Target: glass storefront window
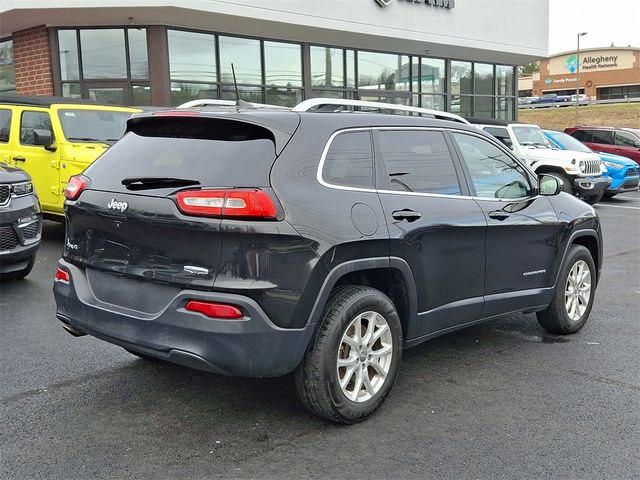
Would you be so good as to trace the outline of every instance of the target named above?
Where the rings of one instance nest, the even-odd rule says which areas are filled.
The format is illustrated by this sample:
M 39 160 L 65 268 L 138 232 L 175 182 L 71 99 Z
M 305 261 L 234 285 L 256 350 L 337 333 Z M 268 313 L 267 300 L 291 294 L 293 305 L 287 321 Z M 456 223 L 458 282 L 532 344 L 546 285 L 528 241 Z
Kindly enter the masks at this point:
M 61 80 L 79 80 L 80 76 L 79 69 L 77 39 L 77 34 L 75 30 L 58 30 L 58 36 Z
M 476 96 L 474 99 L 474 112 L 472 116 L 482 118 L 492 118 L 493 116 L 494 97 L 487 97 Z
M 346 50 L 346 72 L 347 74 L 346 78 L 347 84 L 347 88 L 355 88 L 356 84 L 355 63 L 356 63 L 355 56 L 355 51 L 351 50 Z
M 62 86 L 62 96 L 66 98 L 82 98 L 81 92 L 81 88 L 79 83 L 63 83 Z
M 301 102 L 303 98 L 302 90 L 290 88 L 281 88 L 267 87 L 265 94 L 265 102 L 268 104 L 292 107 Z
M 127 64 L 125 52 L 125 38 L 123 29 L 99 29 L 91 30 L 85 29 L 80 31 L 80 38 L 82 58 L 83 79 L 102 79 L 127 78 Z
M 128 29 L 127 33 L 128 38 L 130 69 L 131 78 L 140 79 L 149 79 L 148 63 L 147 46 L 146 29 Z
M 472 94 L 472 73 L 471 62 L 451 61 L 451 93 L 456 94 Z
M 170 30 L 167 33 L 169 54 L 170 76 L 171 80 L 181 80 L 211 82 L 217 82 L 217 76 L 215 46 L 215 36 L 207 34 Z
M 231 64 L 233 63 L 236 77 L 237 83 L 241 84 L 262 85 L 262 74 L 260 44 L 258 40 L 220 36 L 219 39 L 221 82 L 226 83 L 234 84 Z
M 422 58 L 421 61 L 420 80 L 422 93 L 445 93 L 446 75 L 445 61 L 441 59 Z
M 302 87 L 302 55 L 301 46 L 296 44 L 273 42 L 264 42 L 264 51 L 265 81 L 266 85 L 273 85 L 291 87 Z
M 509 96 L 514 94 L 513 89 L 513 83 L 514 67 L 508 66 L 496 65 L 496 93 L 499 95 L 507 95 Z
M 345 84 L 344 67 L 344 54 L 342 49 L 330 48 L 311 46 L 310 51 L 311 77 L 311 86 L 316 87 L 343 88 Z
M 345 98 L 345 96 L 344 91 L 328 90 L 313 90 L 312 93 L 312 98 L 336 98 L 341 99 Z
M 147 106 L 151 105 L 151 87 L 148 85 L 134 85 L 132 88 L 132 104 L 136 106 Z
M 491 95 L 493 94 L 494 81 L 493 78 L 493 64 L 474 63 L 474 89 L 476 94 Z
M 15 83 L 15 71 L 13 59 L 13 48 L 11 39 L 10 40 L 0 42 L 0 93 L 15 93 L 16 88 Z
M 191 100 L 202 98 L 205 99 L 214 99 L 218 98 L 218 85 L 180 82 L 171 82 L 170 92 L 171 102 L 171 106 L 176 106 Z
M 453 95 L 451 102 L 451 112 L 458 114 L 464 117 L 472 116 L 472 110 L 473 96 L 461 96 Z
M 264 103 L 262 91 L 263 91 L 262 87 L 238 86 L 238 92 L 240 99 L 247 102 L 258 103 Z M 221 98 L 227 100 L 236 100 L 236 91 L 233 85 L 222 85 L 222 94 Z
M 386 90 L 409 90 L 411 81 L 409 60 L 407 56 L 369 52 L 361 52 L 358 52 L 358 88 L 363 89 Z
M 503 120 L 514 120 L 514 106 L 515 98 L 496 98 L 496 118 Z
M 443 111 L 445 110 L 445 97 L 442 95 L 421 95 L 421 107 L 433 109 Z

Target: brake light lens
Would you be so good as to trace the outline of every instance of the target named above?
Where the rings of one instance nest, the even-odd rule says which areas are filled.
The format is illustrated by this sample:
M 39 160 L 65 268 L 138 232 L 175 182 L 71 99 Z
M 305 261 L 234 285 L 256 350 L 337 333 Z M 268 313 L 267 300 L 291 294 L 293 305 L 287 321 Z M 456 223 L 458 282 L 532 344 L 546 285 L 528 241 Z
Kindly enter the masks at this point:
M 239 308 L 232 305 L 223 304 L 199 301 L 192 300 L 187 302 L 185 309 L 189 311 L 201 313 L 211 318 L 226 319 L 239 319 L 244 317 L 243 313 Z
M 70 274 L 68 271 L 64 270 L 59 267 L 58 266 L 55 275 L 54 281 L 68 284 L 70 281 Z
M 76 200 L 80 195 L 88 186 L 88 178 L 81 175 L 77 175 L 71 177 L 68 182 L 64 191 L 64 195 L 66 199 L 71 200 Z
M 273 202 L 266 192 L 259 190 L 235 189 L 237 190 L 202 190 L 178 192 L 177 197 L 178 208 L 185 214 L 206 216 L 225 217 L 241 217 L 271 219 L 276 217 L 277 211 Z

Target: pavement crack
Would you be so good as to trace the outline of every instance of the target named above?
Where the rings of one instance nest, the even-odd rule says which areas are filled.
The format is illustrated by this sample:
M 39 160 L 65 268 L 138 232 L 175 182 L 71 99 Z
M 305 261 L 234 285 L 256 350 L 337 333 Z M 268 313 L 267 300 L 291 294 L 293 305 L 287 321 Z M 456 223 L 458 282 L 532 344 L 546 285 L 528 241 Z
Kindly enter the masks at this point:
M 90 374 L 75 378 L 72 378 L 61 382 L 18 393 L 0 399 L 0 405 L 4 406 L 14 402 L 23 400 L 30 397 L 52 392 L 66 387 L 81 384 L 98 377 L 103 377 L 107 375 L 111 375 L 117 372 L 131 368 L 130 366 L 124 366 L 113 368 L 108 370 Z
M 592 380 L 597 382 L 616 386 L 636 391 L 640 391 L 640 386 L 635 385 L 620 381 L 587 373 L 574 370 L 568 370 L 568 373 Z

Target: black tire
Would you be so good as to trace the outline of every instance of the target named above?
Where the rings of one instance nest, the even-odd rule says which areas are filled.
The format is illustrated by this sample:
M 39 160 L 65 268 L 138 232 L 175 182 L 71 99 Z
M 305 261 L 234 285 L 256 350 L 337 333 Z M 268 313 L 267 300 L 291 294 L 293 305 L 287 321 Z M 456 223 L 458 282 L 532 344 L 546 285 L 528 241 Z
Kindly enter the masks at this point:
M 394 303 L 383 293 L 370 287 L 354 286 L 345 286 L 333 293 L 324 309 L 322 317 L 301 363 L 295 371 L 296 388 L 303 404 L 312 412 L 322 418 L 341 423 L 352 424 L 364 420 L 375 413 L 386 399 L 396 380 L 401 359 L 402 339 L 402 328 Z M 392 350 L 388 373 L 380 385 L 379 390 L 367 400 L 358 402 L 350 400 L 340 387 L 337 363 L 343 336 L 355 318 L 365 312 L 374 312 L 379 314 L 386 320 L 391 336 Z M 360 363 L 354 369 L 362 367 L 364 371 L 370 369 Z
M 558 178 L 561 182 L 561 191 L 563 191 L 571 195 L 573 195 L 573 189 L 572 184 L 568 178 L 566 176 L 559 173 L 549 173 L 548 175 L 554 176 L 554 177 Z
M 537 317 L 540 324 L 545 330 L 555 334 L 571 334 L 580 330 L 586 322 L 592 309 L 596 288 L 596 268 L 591 254 L 588 249 L 580 245 L 572 245 L 569 250 L 560 272 L 555 295 L 552 302 L 546 310 L 537 313 Z M 584 311 L 579 317 L 572 319 L 569 315 L 566 304 L 566 293 L 569 283 L 569 275 L 572 269 L 577 263 L 583 261 L 589 269 L 591 286 L 590 287 L 590 295 Z
M 604 192 L 600 192 L 600 193 L 593 196 L 587 197 L 583 200 L 590 205 L 594 205 L 601 201 L 604 195 Z
M 5 281 L 20 280 L 24 278 L 29 275 L 32 270 L 35 263 L 36 255 L 37 254 L 33 254 L 29 259 L 27 265 L 23 269 L 2 274 L 0 277 L 0 281 Z

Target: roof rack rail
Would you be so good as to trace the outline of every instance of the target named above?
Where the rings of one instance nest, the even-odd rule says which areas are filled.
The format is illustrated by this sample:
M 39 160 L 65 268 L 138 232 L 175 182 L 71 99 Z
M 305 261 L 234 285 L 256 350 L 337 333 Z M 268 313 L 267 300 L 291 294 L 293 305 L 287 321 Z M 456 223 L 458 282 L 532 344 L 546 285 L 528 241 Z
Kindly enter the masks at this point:
M 379 109 L 403 111 L 428 115 L 436 119 L 447 120 L 466 124 L 470 124 L 467 120 L 460 116 L 453 113 L 424 108 L 393 104 L 378 102 L 329 98 L 313 98 L 302 102 L 293 107 L 291 111 L 298 112 L 307 112 L 316 107 L 327 105 L 337 107 L 329 110 L 325 109 L 317 109 L 324 112 L 336 111 L 338 107 L 342 106 L 363 107 Z
M 242 101 L 242 105 L 238 105 L 236 101 L 232 100 L 210 99 L 196 99 L 182 104 L 175 108 L 181 109 L 185 108 L 208 107 L 241 107 L 261 109 L 262 108 L 278 109 L 278 110 L 282 109 L 291 110 L 287 107 L 285 107 L 274 105 L 246 102 Z

